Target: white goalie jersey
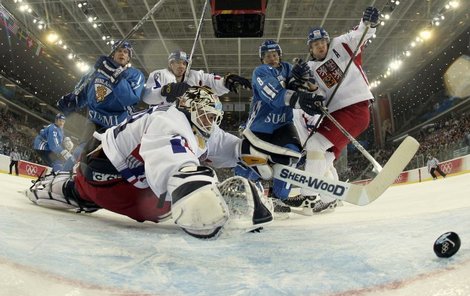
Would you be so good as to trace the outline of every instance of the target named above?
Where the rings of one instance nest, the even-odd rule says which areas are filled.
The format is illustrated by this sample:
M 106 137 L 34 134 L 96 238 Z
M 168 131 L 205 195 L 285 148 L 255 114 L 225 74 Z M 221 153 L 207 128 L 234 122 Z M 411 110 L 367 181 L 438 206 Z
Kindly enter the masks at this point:
M 182 167 L 189 166 L 198 166 L 202 160 L 209 161 L 212 167 L 235 167 L 239 157 L 239 151 L 240 139 L 216 127 L 210 138 L 206 141 L 202 138 L 195 136 L 186 115 L 174 106 L 156 106 L 136 114 L 122 123 L 109 129 L 102 135 L 94 134 L 102 143 L 103 150 L 108 158 L 125 179 L 138 188 L 145 188 L 150 187 L 155 194 L 159 196 L 167 191 L 167 184 L 170 177 Z
M 150 74 L 144 89 L 143 100 L 146 104 L 153 105 L 167 104 L 165 97 L 161 95 L 161 89 L 164 85 L 177 82 L 174 74 L 167 69 L 155 70 Z M 213 74 L 208 74 L 201 70 L 197 71 L 191 69 L 185 82 L 191 86 L 207 86 L 213 90 L 215 94 L 219 96 L 229 92 L 229 89 L 225 88 L 224 84 L 224 80 L 221 76 Z

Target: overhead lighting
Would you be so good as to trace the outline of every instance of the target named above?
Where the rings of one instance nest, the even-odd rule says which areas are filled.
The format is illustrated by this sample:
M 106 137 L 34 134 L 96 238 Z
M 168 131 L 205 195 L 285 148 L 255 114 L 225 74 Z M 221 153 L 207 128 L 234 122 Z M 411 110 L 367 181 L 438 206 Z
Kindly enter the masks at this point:
M 430 30 L 428 29 L 424 29 L 424 30 L 420 32 L 420 37 L 424 40 L 429 40 L 427 39 L 431 38 L 432 34 Z
M 459 7 L 459 2 L 457 1 L 451 1 L 450 0 L 449 5 L 451 8 L 455 8 Z
M 46 38 L 49 43 L 53 43 L 58 42 L 56 41 L 60 38 L 59 37 L 55 32 L 50 32 L 47 36 Z
M 24 12 L 30 9 L 29 5 L 25 4 L 24 5 L 20 5 L 19 8 L 20 11 L 23 12 Z

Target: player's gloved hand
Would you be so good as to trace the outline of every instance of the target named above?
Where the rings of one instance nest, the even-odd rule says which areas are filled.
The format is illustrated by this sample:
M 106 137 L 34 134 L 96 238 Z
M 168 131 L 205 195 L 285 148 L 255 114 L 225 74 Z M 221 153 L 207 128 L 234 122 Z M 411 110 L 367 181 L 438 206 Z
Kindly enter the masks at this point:
M 321 114 L 321 107 L 325 99 L 323 96 L 312 93 L 297 91 L 292 94 L 289 100 L 288 105 L 295 109 L 301 109 L 305 112 L 310 115 Z
M 66 160 L 68 160 L 68 159 L 73 157 L 71 153 L 65 149 L 60 152 L 60 153 L 62 157 Z
M 166 101 L 169 103 L 173 103 L 177 98 L 181 96 L 189 89 L 190 85 L 184 82 L 177 82 L 175 83 L 170 83 L 166 85 L 164 85 L 161 89 L 161 95 L 166 97 Z
M 252 89 L 250 80 L 245 78 L 234 74 L 229 73 L 225 75 L 224 80 L 224 86 L 232 92 L 237 93 L 238 93 L 238 88 L 241 87 L 244 89 Z
M 317 90 L 318 86 L 314 78 L 309 78 L 309 79 L 305 81 L 301 80 L 296 80 L 293 76 L 289 81 L 286 87 L 287 89 L 295 91 L 304 91 L 312 92 Z
M 372 28 L 374 28 L 378 26 L 379 22 L 379 17 L 380 13 L 378 9 L 374 7 L 367 7 L 364 12 L 362 18 L 363 22 L 368 23 L 369 23 Z
M 65 149 L 70 152 L 72 152 L 74 145 L 71 139 L 69 138 L 71 137 L 65 137 L 62 144 Z
M 296 79 L 294 80 L 301 81 L 307 81 L 311 75 L 310 74 L 310 68 L 307 63 L 301 59 L 296 58 L 294 61 L 295 62 L 292 68 L 291 73 L 292 77 Z
M 76 111 L 79 107 L 78 98 L 78 96 L 73 93 L 69 93 L 61 97 L 57 102 L 57 108 L 63 113 L 67 116 L 69 114 Z
M 119 78 L 122 78 L 121 75 L 126 69 L 126 68 L 121 66 L 110 57 L 106 56 L 100 56 L 93 67 L 100 73 L 107 77 L 112 83 L 116 83 L 119 82 Z

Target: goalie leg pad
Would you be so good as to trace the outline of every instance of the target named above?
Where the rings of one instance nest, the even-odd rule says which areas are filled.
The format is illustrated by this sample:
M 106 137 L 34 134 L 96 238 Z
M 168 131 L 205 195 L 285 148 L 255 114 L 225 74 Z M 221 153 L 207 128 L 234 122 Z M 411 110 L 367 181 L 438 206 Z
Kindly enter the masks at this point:
M 264 153 L 257 149 L 247 140 L 243 139 L 241 147 L 241 151 L 240 155 L 241 161 L 244 165 L 250 168 L 264 180 L 268 180 L 272 179 L 273 174 L 271 166 L 268 163 L 269 155 Z
M 31 186 L 30 189 L 25 192 L 27 197 L 34 203 L 40 206 L 58 209 L 70 209 L 87 212 L 93 212 L 101 208 L 100 207 L 90 202 L 81 199 L 75 190 L 74 187 L 73 175 L 69 172 L 59 172 L 56 174 L 52 174 L 42 177 Z
M 219 190 L 216 185 L 217 179 L 215 172 L 210 167 L 198 166 L 183 167 L 169 179 L 168 186 L 168 191 L 172 200 L 172 215 L 176 224 L 189 234 L 198 238 L 213 238 L 218 236 L 222 228 L 229 218 L 229 210 Z

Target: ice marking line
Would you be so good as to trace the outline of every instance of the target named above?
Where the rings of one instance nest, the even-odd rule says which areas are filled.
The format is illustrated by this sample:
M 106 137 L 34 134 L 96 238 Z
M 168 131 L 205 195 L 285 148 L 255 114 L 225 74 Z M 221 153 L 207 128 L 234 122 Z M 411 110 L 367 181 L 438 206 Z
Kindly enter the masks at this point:
M 96 292 L 108 293 L 113 295 L 126 296 L 141 296 L 162 295 L 163 293 L 158 292 L 150 294 L 141 292 L 126 290 L 123 288 L 117 288 L 95 285 L 97 284 L 89 284 L 82 281 L 74 280 L 67 278 L 61 276 L 42 269 L 32 267 L 10 261 L 0 257 L 0 266 L 2 265 L 22 272 L 26 272 L 30 274 L 35 278 L 42 277 L 48 280 L 50 280 L 71 286 L 71 288 L 76 288 L 92 290 L 96 290 Z
M 442 272 L 447 271 L 447 272 L 457 270 L 464 267 L 465 265 L 470 264 L 470 259 L 457 264 L 450 266 L 444 267 L 441 269 L 435 270 L 431 272 L 421 274 L 401 280 L 399 280 L 388 283 L 356 290 L 345 291 L 337 293 L 329 294 L 329 296 L 357 296 L 366 295 L 373 292 L 383 292 L 396 290 L 401 288 L 405 288 L 411 284 L 416 283 L 422 280 L 433 278 L 433 277 L 442 275 Z M 444 262 L 448 262 L 450 260 L 441 260 Z

